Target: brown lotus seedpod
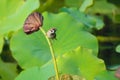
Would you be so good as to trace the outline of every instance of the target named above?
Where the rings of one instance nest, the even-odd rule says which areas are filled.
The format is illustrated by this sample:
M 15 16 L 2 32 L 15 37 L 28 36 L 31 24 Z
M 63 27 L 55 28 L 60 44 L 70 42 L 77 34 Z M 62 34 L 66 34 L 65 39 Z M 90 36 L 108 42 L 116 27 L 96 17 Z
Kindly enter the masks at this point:
M 24 31 L 26 34 L 30 34 L 34 32 L 39 30 L 39 29 L 43 24 L 43 17 L 40 13 L 36 12 L 31 13 L 27 18 L 26 18 L 23 29 L 24 29 Z
M 73 80 L 72 76 L 68 74 L 63 74 L 65 75 L 61 75 L 60 80 Z

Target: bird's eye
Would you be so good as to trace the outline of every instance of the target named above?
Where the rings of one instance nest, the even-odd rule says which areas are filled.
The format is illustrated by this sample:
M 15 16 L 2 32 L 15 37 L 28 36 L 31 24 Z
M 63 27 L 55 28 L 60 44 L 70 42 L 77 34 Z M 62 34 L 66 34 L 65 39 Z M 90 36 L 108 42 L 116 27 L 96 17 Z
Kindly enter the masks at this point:
M 51 33 L 54 33 L 54 30 L 51 30 Z

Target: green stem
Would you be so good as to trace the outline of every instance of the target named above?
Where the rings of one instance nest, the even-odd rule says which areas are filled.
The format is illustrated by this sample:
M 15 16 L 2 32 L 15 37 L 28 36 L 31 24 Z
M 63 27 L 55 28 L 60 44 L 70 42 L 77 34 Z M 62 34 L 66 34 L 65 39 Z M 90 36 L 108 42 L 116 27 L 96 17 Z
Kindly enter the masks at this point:
M 40 29 L 44 35 L 49 45 L 52 57 L 54 64 L 55 71 L 56 75 L 56 80 L 59 80 L 59 77 L 57 64 L 56 59 L 53 48 L 51 42 L 47 36 L 46 33 L 42 27 Z
M 116 41 L 120 41 L 120 37 L 116 37 L 112 36 L 108 37 L 110 36 L 97 36 L 97 39 L 101 42 L 111 42 Z

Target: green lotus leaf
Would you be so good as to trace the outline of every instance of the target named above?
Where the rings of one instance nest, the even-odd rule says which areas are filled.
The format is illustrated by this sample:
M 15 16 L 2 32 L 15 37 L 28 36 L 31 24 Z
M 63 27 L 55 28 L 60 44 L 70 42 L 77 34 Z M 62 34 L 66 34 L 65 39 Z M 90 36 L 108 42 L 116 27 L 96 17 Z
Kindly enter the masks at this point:
M 101 72 L 105 70 L 105 65 L 103 60 L 99 59 L 95 56 L 92 54 L 92 50 L 86 49 L 87 48 L 78 47 L 78 48 L 72 51 L 68 52 L 65 54 L 61 56 L 57 59 L 58 63 L 59 71 L 61 74 L 71 74 L 78 75 L 83 77 L 87 80 L 94 80 L 95 76 Z
M 60 10 L 66 12 L 71 16 L 77 21 L 80 23 L 82 23 L 84 26 L 85 24 L 84 28 L 88 28 L 89 29 L 94 28 L 100 30 L 102 27 L 103 29 L 104 24 L 102 20 L 102 19 L 99 18 L 94 16 L 88 15 L 82 12 L 75 8 L 69 8 L 71 9 L 65 8 L 63 8 Z
M 26 18 L 31 12 L 39 7 L 39 0 L 26 0 L 28 1 L 20 0 L 1 0 L 0 3 L 1 7 L 0 8 L 1 13 L 0 14 L 0 34 L 3 35 L 9 33 L 11 31 L 15 31 L 21 28 L 22 27 L 24 22 Z
M 45 12 L 44 14 L 43 12 L 44 19 L 44 23 L 42 27 L 43 29 L 44 27 L 45 31 L 49 30 L 51 28 L 55 27 L 57 30 L 56 35 L 57 40 L 51 40 L 54 51 L 56 56 L 63 55 L 64 53 L 76 48 L 76 47 L 80 46 L 91 49 L 94 51 L 93 55 L 97 55 L 98 51 L 98 45 L 96 37 L 95 37 L 89 33 L 81 29 L 82 25 L 81 24 L 76 22 L 73 18 L 66 13 L 52 14 Z M 12 54 L 22 68 L 26 68 L 38 65 L 41 66 L 51 59 L 51 53 L 49 49 L 50 47 L 47 42 L 44 35 L 43 34 L 39 29 L 39 31 L 34 33 L 30 35 L 26 35 L 23 31 L 23 29 L 20 29 L 19 31 L 15 33 L 15 34 L 11 39 L 10 43 L 10 47 L 12 51 Z
M 0 54 L 3 48 L 4 42 L 3 36 L 0 36 Z
M 98 13 L 105 14 L 109 15 L 113 13 L 113 11 L 114 11 L 118 8 L 113 4 L 111 3 L 106 0 L 95 0 L 94 3 L 94 5 L 88 9 L 87 8 L 87 12 L 92 13 Z M 104 5 L 104 6 L 103 7 L 103 5 Z
M 95 80 L 119 80 L 114 76 L 115 74 L 115 72 L 113 71 L 104 71 L 100 73 L 95 77 Z
M 83 4 L 81 5 L 80 10 L 81 12 L 85 12 L 85 11 L 89 6 L 93 5 L 93 1 L 95 0 L 84 0 Z
M 16 64 L 12 63 L 4 63 L 0 58 L 0 80 L 14 80 L 17 75 L 17 73 Z
M 81 6 L 84 1 L 85 0 L 65 0 L 65 5 L 71 7 L 75 7 L 79 8 Z
M 19 76 L 17 76 L 15 80 L 48 80 L 49 77 L 50 79 L 51 75 L 55 75 L 54 71 L 54 67 L 52 63 L 53 62 L 48 62 L 48 63 L 41 67 L 33 67 L 25 70 L 21 72 Z
M 116 48 L 116 52 L 120 53 L 120 46 L 119 44 Z

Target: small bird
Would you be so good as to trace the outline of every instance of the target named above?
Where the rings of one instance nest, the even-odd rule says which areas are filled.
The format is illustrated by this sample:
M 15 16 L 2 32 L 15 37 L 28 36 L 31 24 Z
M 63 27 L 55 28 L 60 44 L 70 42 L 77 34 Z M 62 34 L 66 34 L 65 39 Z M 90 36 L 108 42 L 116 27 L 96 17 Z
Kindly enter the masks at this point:
M 58 29 L 54 28 L 52 28 L 48 30 L 47 33 L 46 33 L 48 38 L 52 39 L 56 39 L 56 30 Z

